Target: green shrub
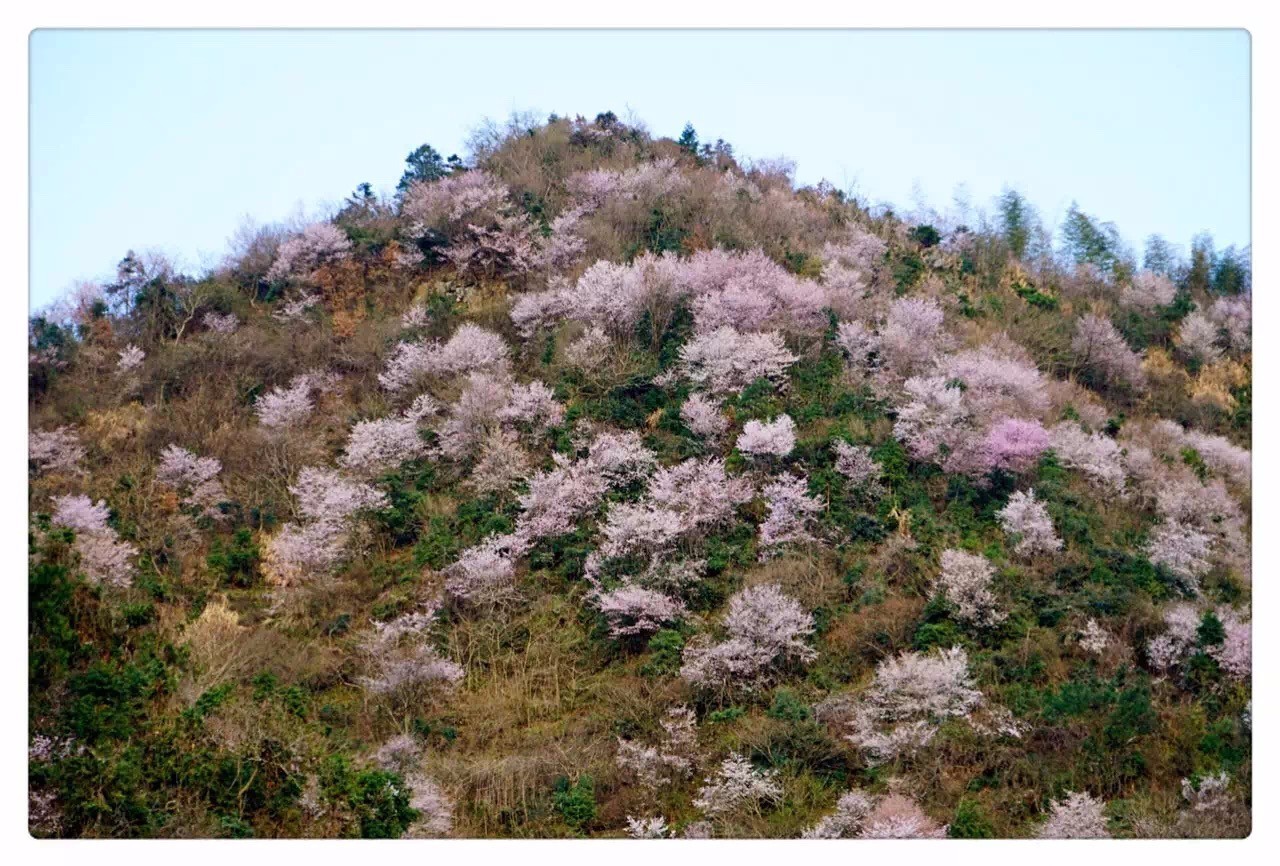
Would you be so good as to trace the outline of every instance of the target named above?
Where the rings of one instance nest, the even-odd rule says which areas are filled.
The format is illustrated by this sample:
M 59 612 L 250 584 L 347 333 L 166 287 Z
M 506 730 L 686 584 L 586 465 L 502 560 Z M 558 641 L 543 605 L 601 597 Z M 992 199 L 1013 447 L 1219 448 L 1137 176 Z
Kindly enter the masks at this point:
M 589 776 L 583 775 L 571 783 L 567 777 L 561 777 L 556 781 L 553 796 L 554 807 L 568 826 L 581 833 L 595 819 L 597 812 L 593 779 Z

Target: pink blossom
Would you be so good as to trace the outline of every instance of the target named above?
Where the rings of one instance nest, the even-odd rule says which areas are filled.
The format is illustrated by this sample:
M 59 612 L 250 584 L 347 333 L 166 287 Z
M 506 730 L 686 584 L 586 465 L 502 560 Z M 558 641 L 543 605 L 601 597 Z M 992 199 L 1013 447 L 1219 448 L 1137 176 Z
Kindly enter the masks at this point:
M 996 609 L 997 601 L 990 588 L 995 569 L 986 558 L 954 549 L 947 549 L 941 555 L 941 571 L 935 585 L 956 609 L 956 618 L 978 626 L 990 627 L 996 625 L 1005 619 L 1007 615 Z
M 847 738 L 866 753 L 871 764 L 878 764 L 921 748 L 931 740 L 939 724 L 949 718 L 966 719 L 983 704 L 982 693 L 976 690 L 968 668 L 967 654 L 959 646 L 932 654 L 908 652 L 884 660 L 877 667 L 874 681 L 859 703 L 852 720 L 852 732 Z
M 1213 539 L 1206 533 L 1192 526 L 1175 521 L 1165 520 L 1154 529 L 1145 548 L 1148 557 L 1153 564 L 1163 566 L 1189 589 L 1198 591 L 1199 579 L 1211 568 L 1210 557 Z
M 741 754 L 733 752 L 724 760 L 715 776 L 706 778 L 693 801 L 694 806 L 710 817 L 716 817 L 741 811 L 752 811 L 758 813 L 761 803 L 774 803 L 782 800 L 782 786 L 775 780 L 776 770 L 758 770 Z
M 805 831 L 802 837 L 806 839 L 835 839 L 856 837 L 874 808 L 874 799 L 861 790 L 854 789 L 847 792 L 840 797 L 832 814 L 825 816 L 813 827 Z
M 784 544 L 805 542 L 813 540 L 806 527 L 817 513 L 823 510 L 824 504 L 808 495 L 807 479 L 784 474 L 766 486 L 763 491 L 769 510 L 768 518 L 759 526 L 759 541 L 762 559 L 774 552 L 776 548 Z
M 798 359 L 787 350 L 780 334 L 776 332 L 743 334 L 730 327 L 722 327 L 712 331 L 698 334 L 680 348 L 680 356 L 684 371 L 692 381 L 716 395 L 738 392 L 762 377 L 778 384 L 785 376 L 787 368 Z
M 992 467 L 1015 473 L 1025 472 L 1033 468 L 1041 456 L 1050 446 L 1050 435 L 1039 422 L 1008 417 L 996 423 L 988 432 L 985 444 L 985 452 L 989 456 Z
M 1233 351 L 1244 352 L 1251 350 L 1251 299 L 1244 296 L 1226 296 L 1215 299 L 1208 312 L 1210 317 L 1225 332 L 1227 343 Z
M 1071 347 L 1078 363 L 1112 383 L 1119 383 L 1137 390 L 1145 389 L 1146 377 L 1141 365 L 1141 358 L 1128 347 L 1123 338 L 1108 319 L 1092 314 L 1087 314 L 1078 319 Z
M 423 380 L 434 377 L 443 378 L 476 371 L 505 374 L 509 366 L 510 352 L 502 336 L 470 323 L 463 323 L 446 343 L 400 343 L 378 380 L 388 391 L 401 392 L 420 384 Z
M 509 600 L 515 594 L 515 562 L 527 549 L 527 544 L 517 537 L 493 535 L 487 538 L 479 544 L 464 551 L 456 562 L 444 569 L 446 580 L 445 589 L 451 597 L 472 605 L 495 605 Z
M 1036 499 L 1033 491 L 1016 491 L 1010 497 L 1007 503 L 996 515 L 1004 532 L 1016 538 L 1014 552 L 1021 556 L 1032 556 L 1038 553 L 1050 554 L 1062 549 L 1062 541 L 1056 534 L 1052 521 L 1044 504 Z
M 521 274 L 533 268 L 537 262 L 533 227 L 528 218 L 515 204 L 508 188 L 492 175 L 479 170 L 456 173 L 438 180 L 413 184 L 405 194 L 401 213 L 408 223 L 407 234 L 415 240 L 439 235 L 448 242 L 443 254 L 463 273 L 491 277 L 506 274 Z
M 864 373 L 872 369 L 872 356 L 879 350 L 880 338 L 876 333 L 859 321 L 840 322 L 837 330 L 836 343 L 844 353 L 851 368 Z
M 659 468 L 654 474 L 647 492 L 648 499 L 659 506 L 679 516 L 683 532 L 723 525 L 731 520 L 737 507 L 751 500 L 754 494 L 749 483 L 743 479 L 727 475 L 723 459 L 699 460 L 691 459 L 672 467 Z
M 295 426 L 306 420 L 314 410 L 315 406 L 313 395 L 316 390 L 314 378 L 306 374 L 295 377 L 286 388 L 276 387 L 256 400 L 254 407 L 260 423 L 269 428 L 286 428 Z
M 881 465 L 872 458 L 869 447 L 852 445 L 842 439 L 837 439 L 832 443 L 836 456 L 834 467 L 838 473 L 846 478 L 855 496 L 866 499 L 875 499 L 884 494 L 884 488 L 880 482 L 883 472 Z
M 131 560 L 138 552 L 134 546 L 120 540 L 115 530 L 108 525 L 109 510 L 104 501 L 99 501 L 96 505 L 85 495 L 64 495 L 54 499 L 55 510 L 51 518 L 52 524 L 72 529 L 76 534 L 74 548 L 80 559 L 80 566 L 86 579 L 93 583 L 125 588 L 131 585 L 135 568 Z
M 1219 618 L 1224 626 L 1225 636 L 1223 643 L 1210 647 L 1208 652 L 1219 664 L 1228 677 L 1247 682 L 1251 675 L 1252 663 L 1251 622 L 1240 618 L 1234 611 L 1224 609 L 1219 611 Z
M 527 476 L 532 468 L 532 459 L 521 447 L 515 432 L 508 430 L 499 429 L 490 432 L 481 446 L 479 455 L 468 484 L 480 493 L 501 493 L 507 491 L 519 481 Z
M 880 335 L 881 352 L 887 364 L 901 375 L 909 375 L 923 369 L 946 343 L 948 338 L 943 330 L 944 313 L 934 300 L 922 298 L 899 298 L 891 305 Z
M 1068 792 L 1063 800 L 1051 802 L 1049 819 L 1042 825 L 1038 835 L 1046 839 L 1110 838 L 1104 813 L 1105 803 L 1095 799 L 1086 792 Z
M 182 504 L 199 509 L 206 516 L 222 517 L 218 507 L 225 499 L 223 487 L 217 477 L 222 468 L 220 461 L 210 457 L 199 458 L 194 453 L 175 445 L 170 445 L 162 454 L 161 461 L 156 471 L 156 482 L 182 493 Z
M 611 344 L 608 335 L 603 328 L 592 326 L 566 348 L 564 354 L 566 361 L 572 365 L 586 369 L 593 369 L 604 363 L 607 358 Z
M 343 231 L 330 223 L 316 223 L 305 227 L 301 233 L 283 242 L 280 246 L 275 260 L 267 274 L 267 280 L 308 279 L 320 267 L 346 258 L 351 253 L 351 243 Z
M 784 414 L 769 422 L 761 422 L 757 420 L 748 420 L 736 443 L 736 448 L 742 453 L 753 456 L 770 456 L 783 457 L 789 454 L 795 447 L 795 424 L 788 415 Z
M 203 314 L 202 321 L 208 331 L 221 335 L 228 335 L 235 332 L 241 324 L 239 318 L 233 314 L 222 314 L 212 311 Z
M 310 294 L 303 294 L 291 300 L 286 302 L 273 314 L 273 318 L 287 323 L 300 321 L 307 311 L 315 307 L 321 302 L 317 296 Z
M 944 445 L 955 451 L 955 443 L 972 434 L 967 431 L 968 411 L 964 404 L 963 393 L 959 388 L 950 385 L 944 376 L 914 377 L 907 379 L 902 387 L 910 401 L 899 410 L 893 433 L 906 447 L 909 453 L 917 460 L 935 460 Z
M 1180 603 L 1169 608 L 1164 615 L 1165 631 L 1150 640 L 1146 648 L 1148 659 L 1153 667 L 1160 671 L 1169 671 L 1181 664 L 1195 646 L 1201 616 L 1192 604 Z
M 401 416 L 356 422 L 352 429 L 339 463 L 347 470 L 362 476 L 377 476 L 396 469 L 404 463 L 422 457 L 427 451 L 427 446 L 420 436 L 417 421 L 412 418 Z
M 632 584 L 628 584 L 599 595 L 596 602 L 602 614 L 609 623 L 610 635 L 615 638 L 652 633 L 668 623 L 680 618 L 685 612 L 684 604 L 659 592 Z
M 728 420 L 721 411 L 719 403 L 699 393 L 694 393 L 689 396 L 681 406 L 681 418 L 686 428 L 695 435 L 713 441 L 725 433 L 729 425 Z
M 67 426 L 61 426 L 52 430 L 36 430 L 29 433 L 29 459 L 41 472 L 80 472 L 79 463 L 86 455 L 86 451 L 74 429 Z
M 653 556 L 672 545 L 684 529 L 680 515 L 673 511 L 644 504 L 619 503 L 610 509 L 603 529 L 604 540 L 599 549 L 600 555 L 606 559 L 644 553 Z
M 53 523 L 73 530 L 78 533 L 94 534 L 110 531 L 108 524 L 110 511 L 104 500 L 99 500 L 96 506 L 88 496 L 80 495 L 65 495 L 54 498 L 53 502 L 55 509 L 52 516 Z
M 1036 416 L 1042 415 L 1048 408 L 1047 380 L 1034 364 L 1019 356 L 1021 349 L 986 346 L 979 349 L 959 352 L 941 359 L 937 364 L 938 373 L 951 380 L 963 383 L 966 406 L 976 416 L 987 418 L 1013 414 Z
M 904 796 L 894 794 L 882 798 L 867 818 L 865 828 L 857 835 L 863 839 L 941 839 L 947 836 L 947 827 L 939 824 L 928 817 L 915 802 Z
M 724 621 L 727 639 L 717 644 L 701 641 L 691 642 L 685 649 L 681 676 L 693 685 L 707 689 L 725 691 L 736 688 L 750 691 L 762 685 L 776 664 L 794 661 L 811 662 L 817 655 L 805 640 L 813 631 L 812 617 L 794 600 L 783 594 L 777 585 L 766 584 L 748 588 L 732 597 Z
M 1134 275 L 1132 281 L 1121 290 L 1119 301 L 1122 306 L 1129 307 L 1150 313 L 1161 307 L 1166 307 L 1172 304 L 1176 295 L 1176 286 L 1165 276 L 1149 271 L 1141 271 Z
M 360 678 L 361 685 L 371 693 L 381 695 L 400 695 L 439 688 L 450 689 L 465 676 L 464 670 L 457 664 L 440 656 L 434 648 L 422 643 L 404 653 L 383 655 L 375 660 L 375 674 Z
M 1124 494 L 1126 475 L 1120 447 L 1114 440 L 1100 433 L 1087 434 L 1074 422 L 1062 422 L 1050 430 L 1050 443 L 1059 461 L 1064 467 L 1081 471 L 1094 483 L 1107 488 L 1120 495 Z
M 311 467 L 301 469 L 296 482 L 288 490 L 298 499 L 298 511 L 304 518 L 314 521 L 347 521 L 360 512 L 385 508 L 387 501 L 385 495 L 369 485 L 345 478 L 335 471 Z
M 498 413 L 501 420 L 513 423 L 521 423 L 540 428 L 548 428 L 557 426 L 562 423 L 564 415 L 564 407 L 556 400 L 553 391 L 542 382 L 535 380 L 528 383 L 513 385 L 508 393 L 506 404 Z
M 696 715 L 687 707 L 682 705 L 668 709 L 661 724 L 664 732 L 662 742 L 656 746 L 648 746 L 634 741 L 619 739 L 615 760 L 618 768 L 632 775 L 646 788 L 655 789 L 687 776 L 693 769 L 693 752 L 696 746 Z
M 146 357 L 146 353 L 135 345 L 131 344 L 119 352 L 119 359 L 117 365 L 117 372 L 121 374 L 131 372 L 140 367 Z
M 1219 327 L 1205 312 L 1193 311 L 1182 320 L 1178 333 L 1178 344 L 1181 351 L 1188 357 L 1207 363 L 1211 363 L 1221 358 L 1222 350 L 1217 344 L 1219 339 Z

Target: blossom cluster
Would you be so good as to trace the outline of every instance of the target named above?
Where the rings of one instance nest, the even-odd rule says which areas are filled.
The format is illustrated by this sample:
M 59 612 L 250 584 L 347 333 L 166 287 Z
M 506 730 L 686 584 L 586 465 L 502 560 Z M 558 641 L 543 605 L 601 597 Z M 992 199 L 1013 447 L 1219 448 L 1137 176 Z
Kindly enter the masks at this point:
M 87 495 L 65 495 L 54 498 L 54 511 L 51 517 L 52 524 L 73 530 L 75 534 L 74 548 L 80 559 L 80 566 L 86 578 L 92 583 L 124 588 L 131 585 L 135 569 L 131 560 L 138 552 L 134 546 L 119 539 L 117 532 L 109 524 L 110 510 L 102 499 L 95 504 Z
M 216 518 L 223 517 L 218 507 L 226 499 L 222 484 L 217 478 L 222 468 L 221 462 L 211 457 L 198 457 L 193 453 L 176 445 L 169 445 L 162 454 L 155 476 L 157 482 L 178 492 L 182 497 L 182 504 L 195 509 L 205 516 Z
M 776 584 L 764 584 L 745 589 L 731 598 L 723 623 L 727 638 L 716 644 L 705 640 L 692 642 L 685 648 L 681 676 L 695 686 L 712 691 L 726 692 L 735 689 L 752 690 L 762 685 L 779 664 L 812 661 L 817 655 L 806 640 L 813 631 L 813 618 L 793 599 L 785 595 Z

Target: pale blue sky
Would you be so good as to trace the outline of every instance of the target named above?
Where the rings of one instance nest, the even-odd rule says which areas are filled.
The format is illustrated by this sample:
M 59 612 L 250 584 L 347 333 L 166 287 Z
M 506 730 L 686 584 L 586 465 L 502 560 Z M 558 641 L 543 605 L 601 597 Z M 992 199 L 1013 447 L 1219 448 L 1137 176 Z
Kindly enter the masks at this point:
M 1088 212 L 1115 223 L 1133 245 L 1155 231 L 1184 246 L 1197 231 L 1210 230 L 1220 246 L 1249 244 L 1249 36 L 1243 31 L 539 31 L 43 31 L 31 36 L 31 299 L 41 307 L 77 280 L 107 276 L 129 248 L 163 250 L 193 269 L 219 256 L 244 214 L 266 223 L 339 200 L 363 180 L 390 192 L 411 149 L 427 141 L 443 153 L 462 152 L 467 132 L 484 117 L 503 118 L 513 110 L 594 116 L 598 111 L 633 112 L 656 135 L 675 135 L 691 120 L 704 141 L 725 138 L 741 156 L 792 158 L 801 183 L 826 178 L 871 200 L 910 208 L 915 187 L 942 209 L 962 183 L 975 204 L 986 206 L 1005 183 L 1018 187 L 1055 223 L 1073 198 Z

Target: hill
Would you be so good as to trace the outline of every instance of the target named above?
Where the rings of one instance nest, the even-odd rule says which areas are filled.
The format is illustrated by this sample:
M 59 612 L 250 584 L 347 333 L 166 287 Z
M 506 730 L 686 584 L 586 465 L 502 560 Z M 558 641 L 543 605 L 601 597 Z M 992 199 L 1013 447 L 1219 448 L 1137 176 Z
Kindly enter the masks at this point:
M 328 221 L 242 232 L 223 266 L 192 276 L 154 255 L 130 253 L 109 285 L 86 287 L 30 322 L 30 823 L 37 836 L 305 836 L 1245 836 L 1250 828 L 1250 295 L 1247 257 L 1198 237 L 1185 259 L 1156 237 L 1139 265 L 1112 227 L 1074 207 L 1056 233 L 1012 190 L 978 224 L 871 208 L 827 185 L 797 189 L 785 163 L 739 161 L 728 144 L 655 137 L 610 115 L 484 128 L 466 160 L 415 150 L 396 198 L 382 200 L 364 184 Z

